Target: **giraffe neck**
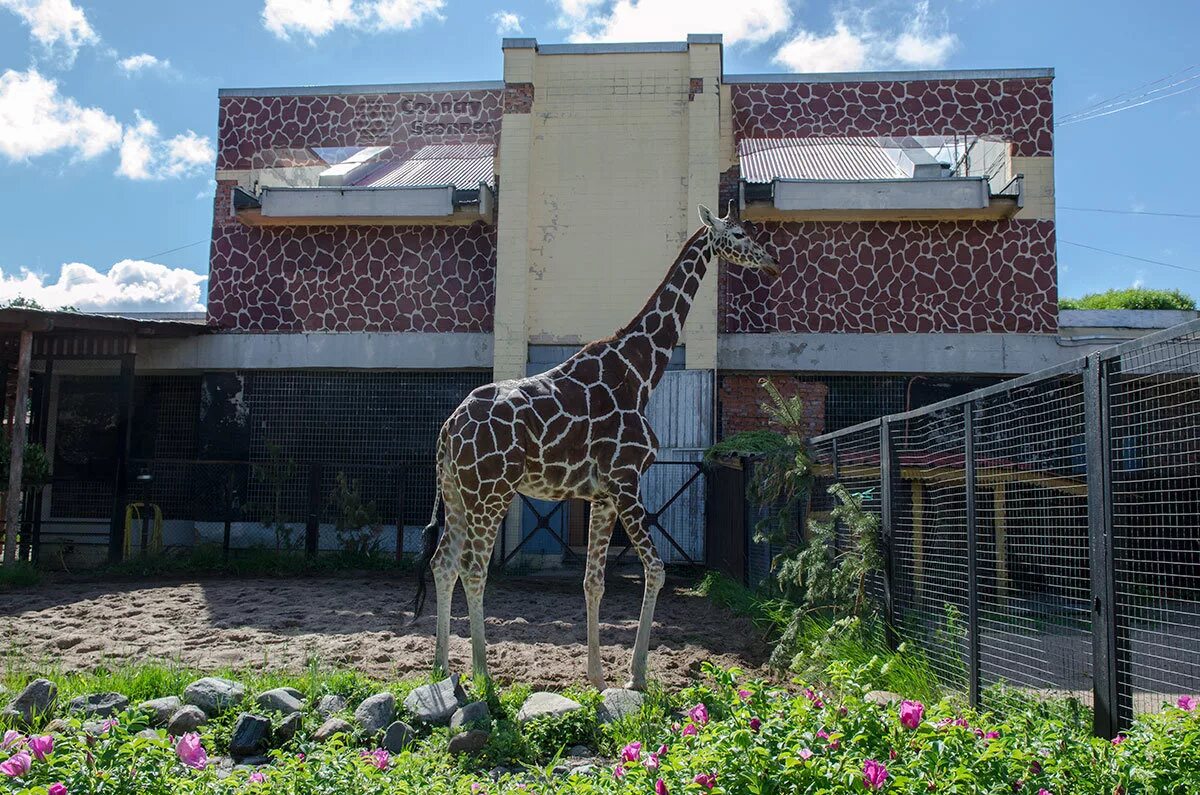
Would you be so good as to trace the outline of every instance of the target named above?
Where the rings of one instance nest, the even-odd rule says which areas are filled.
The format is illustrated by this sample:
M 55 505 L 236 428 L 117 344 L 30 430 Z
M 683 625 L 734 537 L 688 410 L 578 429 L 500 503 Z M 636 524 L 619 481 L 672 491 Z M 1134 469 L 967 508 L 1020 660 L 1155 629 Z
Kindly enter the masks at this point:
M 651 387 L 657 384 L 679 339 L 694 298 L 705 274 L 708 262 L 712 256 L 712 246 L 705 228 L 701 227 L 684 245 L 671 268 L 638 314 L 612 338 L 611 344 L 620 348 L 634 348 L 649 347 L 648 356 L 631 358 L 631 364 Z

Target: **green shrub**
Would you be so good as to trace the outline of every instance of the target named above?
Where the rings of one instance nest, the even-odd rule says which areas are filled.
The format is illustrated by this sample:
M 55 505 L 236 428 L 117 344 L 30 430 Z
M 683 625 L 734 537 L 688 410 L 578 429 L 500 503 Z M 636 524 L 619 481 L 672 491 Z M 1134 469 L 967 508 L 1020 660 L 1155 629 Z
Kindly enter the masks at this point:
M 1099 293 L 1086 294 L 1080 298 L 1061 298 L 1059 304 L 1061 309 L 1076 310 L 1196 310 L 1195 299 L 1177 289 L 1164 290 L 1141 288 L 1129 288 L 1127 289 L 1114 289 Z

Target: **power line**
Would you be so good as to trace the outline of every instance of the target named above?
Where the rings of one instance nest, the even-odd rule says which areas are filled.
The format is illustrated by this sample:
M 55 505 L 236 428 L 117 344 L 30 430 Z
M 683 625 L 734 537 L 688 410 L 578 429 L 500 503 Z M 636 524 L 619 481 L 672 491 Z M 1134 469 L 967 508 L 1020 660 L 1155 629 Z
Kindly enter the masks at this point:
M 1093 212 L 1113 214 L 1140 215 L 1148 216 L 1196 219 L 1200 219 L 1200 214 L 1147 211 L 1133 210 L 1124 210 L 1100 208 L 1089 208 L 1058 205 L 1058 209 L 1065 210 L 1087 212 Z
M 1060 243 L 1133 260 L 1163 266 L 1170 268 L 1189 272 L 1200 273 L 1200 269 L 1188 267 L 1153 259 L 1136 256 L 1088 245 L 1060 239 Z
M 1113 104 L 1129 101 L 1129 95 L 1141 90 L 1158 84 L 1171 79 L 1200 67 L 1200 64 L 1194 64 L 1162 77 L 1145 83 L 1096 102 L 1060 117 L 1063 120 L 1077 116 L 1085 115 L 1104 107 L 1108 107 Z M 1159 89 L 1154 89 L 1154 91 L 1164 90 L 1170 86 Z
M 1155 102 L 1159 101 L 1200 88 L 1200 83 L 1198 83 L 1171 93 L 1157 97 L 1143 100 L 1134 104 L 1124 105 L 1120 107 L 1100 113 L 1067 119 L 1056 123 L 1058 127 L 1066 126 L 1072 124 L 1090 120 L 1118 113 Z
M 185 245 L 162 251 L 143 257 L 139 257 L 138 259 L 147 261 L 168 254 L 183 250 L 209 241 L 206 239 L 193 242 Z

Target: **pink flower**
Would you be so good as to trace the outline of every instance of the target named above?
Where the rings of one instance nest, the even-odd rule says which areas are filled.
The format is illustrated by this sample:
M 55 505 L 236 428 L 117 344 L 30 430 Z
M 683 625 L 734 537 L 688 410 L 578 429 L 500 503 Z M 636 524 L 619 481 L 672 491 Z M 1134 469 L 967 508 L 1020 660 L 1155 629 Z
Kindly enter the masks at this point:
M 804 693 L 816 709 L 823 709 L 824 703 L 812 689 L 806 689 Z
M 265 774 L 260 771 L 256 770 L 249 775 L 248 782 L 258 784 L 265 783 L 266 779 Z
M 705 704 L 699 703 L 688 711 L 688 716 L 693 722 L 704 726 L 709 720 L 709 714 Z
M 895 749 L 891 748 L 889 751 L 889 760 L 895 760 L 898 755 Z
M 1046 789 L 1042 788 L 1038 791 L 1037 795 L 1052 795 L 1052 793 Z
M 710 774 L 701 773 L 696 775 L 693 780 L 695 783 L 709 790 L 713 789 L 716 783 L 716 774 L 714 772 Z
M 481 792 L 486 793 L 486 788 L 481 784 L 477 782 L 473 782 L 471 785 L 471 789 L 472 793 L 477 793 Z
M 656 795 L 669 795 L 667 786 L 661 778 L 656 780 L 654 790 Z
M 752 696 L 751 691 L 744 689 L 739 689 L 738 694 L 739 698 L 744 702 L 749 700 Z
M 660 761 L 658 753 L 650 753 L 647 757 L 644 763 L 644 767 L 651 772 L 657 771 L 660 766 Z
M 1178 697 L 1177 704 L 1178 708 L 1187 712 L 1191 712 L 1195 710 L 1197 705 L 1197 701 L 1194 697 L 1187 695 Z
M 757 717 L 752 717 L 749 722 L 749 725 L 752 731 L 756 733 L 760 731 L 761 725 L 761 720 Z
M 60 782 L 58 782 L 49 786 L 47 790 L 47 795 L 69 795 L 68 791 L 66 786 Z
M 989 731 L 984 734 L 984 739 L 991 740 L 997 739 L 1001 736 L 998 731 Z
M 1113 746 L 1118 746 L 1126 740 L 1125 736 L 1119 734 L 1112 738 L 1111 742 Z
M 888 775 L 886 767 L 882 764 L 874 760 L 869 759 L 864 761 L 863 772 L 863 781 L 865 786 L 869 789 L 877 790 L 883 787 Z
M 812 757 L 814 753 L 807 747 L 800 750 L 798 754 L 802 759 L 806 761 Z
M 831 740 L 828 746 L 829 750 L 837 750 L 840 746 L 840 741 L 835 739 L 836 740 Z
M 32 764 L 32 759 L 29 753 L 24 750 L 10 757 L 5 763 L 0 763 L 0 771 L 6 776 L 14 778 L 23 776 L 30 771 Z
M 303 763 L 306 759 L 306 755 L 302 752 L 299 752 L 296 757 L 299 762 Z
M 626 762 L 632 763 L 639 761 L 642 746 L 641 742 L 635 741 L 626 745 L 622 751 L 622 759 Z
M 390 762 L 390 755 L 386 749 L 380 748 L 369 752 L 365 750 L 361 752 L 360 756 L 369 759 L 371 764 L 380 770 L 386 770 Z
M 923 718 L 924 712 L 924 707 L 922 703 L 918 701 L 903 700 L 901 704 L 899 713 L 901 723 L 905 728 L 912 729 L 916 729 L 920 724 Z
M 44 761 L 46 756 L 52 752 L 54 747 L 54 738 L 50 735 L 32 736 L 28 739 L 28 745 L 34 756 L 38 761 Z
M 187 766 L 197 770 L 204 770 L 208 764 L 207 754 L 202 745 L 199 733 L 192 732 L 183 735 L 179 740 L 176 746 L 176 752 L 181 761 Z
M 697 735 L 698 731 L 694 723 L 690 723 L 682 729 L 682 736 L 693 736 Z
M 621 765 L 619 764 L 615 766 L 613 771 L 613 775 L 615 779 L 622 779 L 626 774 L 626 769 Z
M 661 757 L 667 755 L 668 748 L 666 744 L 662 744 L 656 752 L 655 752 L 657 756 Z
M 816 737 L 823 739 L 829 739 L 829 734 L 823 728 L 817 732 Z
M 842 717 L 848 716 L 848 711 L 847 707 L 843 705 L 838 708 L 838 714 Z
M 4 733 L 2 741 L 0 741 L 0 749 L 7 749 L 15 745 L 19 745 L 25 742 L 24 736 L 18 731 L 10 729 Z

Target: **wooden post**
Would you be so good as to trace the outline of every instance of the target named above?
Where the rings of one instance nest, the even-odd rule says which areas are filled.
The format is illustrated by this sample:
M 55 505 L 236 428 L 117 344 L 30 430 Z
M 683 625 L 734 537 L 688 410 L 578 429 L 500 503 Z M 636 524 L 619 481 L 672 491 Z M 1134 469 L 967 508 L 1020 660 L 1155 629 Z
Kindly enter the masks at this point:
M 28 397 L 33 336 L 31 331 L 23 330 L 20 334 L 17 381 L 14 404 L 10 452 L 10 470 L 6 505 L 5 526 L 4 564 L 10 565 L 16 562 L 16 545 L 20 524 L 22 499 L 23 457 L 26 440 L 26 404 Z

